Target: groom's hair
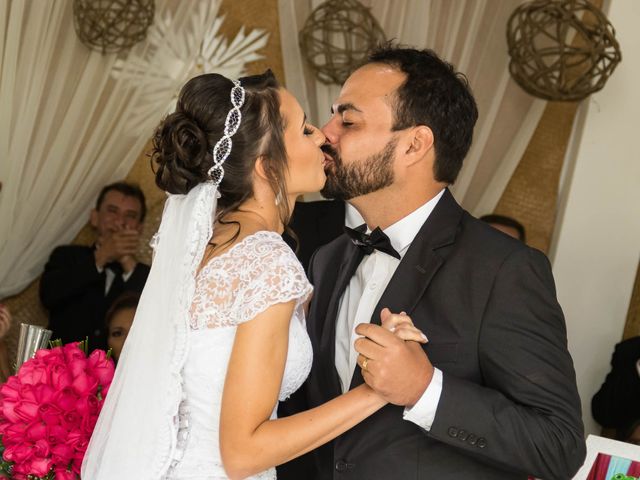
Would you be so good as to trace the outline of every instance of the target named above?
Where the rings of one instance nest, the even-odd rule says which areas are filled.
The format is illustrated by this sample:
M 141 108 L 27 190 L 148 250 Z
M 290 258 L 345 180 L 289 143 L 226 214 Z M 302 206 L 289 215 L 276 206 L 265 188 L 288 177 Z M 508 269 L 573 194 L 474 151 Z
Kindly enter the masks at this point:
M 393 67 L 406 74 L 407 78 L 396 92 L 393 131 L 401 130 L 419 125 L 426 125 L 433 131 L 435 152 L 434 175 L 435 180 L 452 184 L 456 179 L 472 141 L 473 129 L 478 116 L 477 107 L 466 77 L 462 73 L 456 72 L 452 65 L 439 58 L 437 54 L 429 49 L 421 50 L 396 46 L 389 42 L 378 47 L 369 54 L 368 63 L 382 63 Z

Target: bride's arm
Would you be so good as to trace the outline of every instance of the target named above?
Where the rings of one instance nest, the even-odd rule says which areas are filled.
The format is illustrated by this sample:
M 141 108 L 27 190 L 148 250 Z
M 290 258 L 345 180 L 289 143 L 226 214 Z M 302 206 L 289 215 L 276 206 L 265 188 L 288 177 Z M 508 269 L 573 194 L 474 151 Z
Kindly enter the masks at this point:
M 252 320 L 238 326 L 226 378 L 222 402 L 220 433 L 221 454 L 225 469 L 231 479 L 244 478 L 295 458 L 327 442 L 348 430 L 387 403 L 366 385 L 360 386 L 316 408 L 282 419 L 268 420 L 277 402 L 287 354 L 289 325 L 295 303 L 291 302 L 272 306 Z

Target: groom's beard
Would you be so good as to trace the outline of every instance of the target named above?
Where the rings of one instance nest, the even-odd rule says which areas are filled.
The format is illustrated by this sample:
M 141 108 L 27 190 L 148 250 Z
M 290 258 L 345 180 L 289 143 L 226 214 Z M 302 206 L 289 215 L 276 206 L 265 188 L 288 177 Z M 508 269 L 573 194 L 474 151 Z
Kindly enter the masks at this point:
M 326 171 L 326 183 L 320 193 L 326 198 L 341 200 L 345 201 L 377 191 L 392 184 L 394 180 L 393 164 L 395 148 L 397 144 L 397 138 L 392 138 L 381 151 L 370 156 L 362 162 L 356 162 L 346 165 L 339 154 L 331 145 L 325 144 L 320 148 L 333 159 L 333 164 Z

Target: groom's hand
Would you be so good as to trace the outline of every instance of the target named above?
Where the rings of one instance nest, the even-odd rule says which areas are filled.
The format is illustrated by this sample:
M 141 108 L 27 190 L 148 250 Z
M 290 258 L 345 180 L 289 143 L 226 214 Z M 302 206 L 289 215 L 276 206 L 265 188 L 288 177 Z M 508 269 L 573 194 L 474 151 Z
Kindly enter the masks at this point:
M 397 405 L 411 407 L 419 400 L 428 386 L 433 376 L 434 368 L 419 343 L 410 341 L 405 342 L 388 330 L 380 326 L 372 324 L 361 324 L 356 327 L 356 333 L 364 337 L 355 340 L 354 347 L 359 354 L 358 363 L 362 369 L 363 378 L 368 385 L 389 402 Z M 367 368 L 362 368 L 364 363 Z

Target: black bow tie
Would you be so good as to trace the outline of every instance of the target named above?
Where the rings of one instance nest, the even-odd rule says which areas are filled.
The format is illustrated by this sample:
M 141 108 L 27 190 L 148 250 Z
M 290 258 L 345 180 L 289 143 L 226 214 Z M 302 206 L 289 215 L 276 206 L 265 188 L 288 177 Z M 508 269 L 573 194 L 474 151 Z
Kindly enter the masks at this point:
M 114 261 L 104 265 L 104 268 L 110 269 L 112 271 L 117 275 L 119 275 L 123 273 L 123 269 L 120 263 L 116 261 Z
M 366 225 L 362 225 L 354 229 L 347 227 L 344 228 L 345 232 L 351 239 L 353 243 L 363 251 L 367 255 L 372 253 L 374 249 L 387 254 L 400 260 L 401 258 L 398 252 L 393 247 L 388 236 L 377 226 L 370 234 L 365 233 L 366 229 Z

